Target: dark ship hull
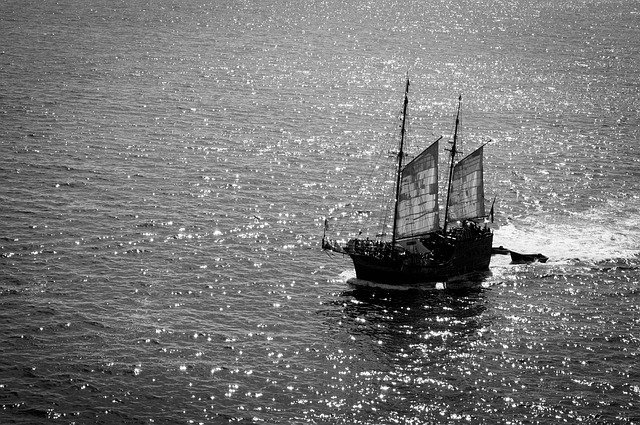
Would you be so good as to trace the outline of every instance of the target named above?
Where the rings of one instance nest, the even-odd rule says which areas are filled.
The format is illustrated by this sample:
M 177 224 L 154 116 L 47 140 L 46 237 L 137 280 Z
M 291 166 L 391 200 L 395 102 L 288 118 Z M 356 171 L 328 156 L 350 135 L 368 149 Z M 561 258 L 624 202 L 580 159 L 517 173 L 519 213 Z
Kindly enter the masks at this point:
M 375 249 L 351 249 L 347 251 L 353 261 L 357 279 L 389 285 L 403 285 L 434 286 L 438 282 L 446 282 L 453 278 L 474 273 L 488 270 L 491 258 L 493 234 L 489 230 L 473 237 L 449 240 L 446 248 L 433 250 L 434 256 L 408 252 L 394 252 L 385 254 Z M 447 251 L 442 256 L 438 251 Z

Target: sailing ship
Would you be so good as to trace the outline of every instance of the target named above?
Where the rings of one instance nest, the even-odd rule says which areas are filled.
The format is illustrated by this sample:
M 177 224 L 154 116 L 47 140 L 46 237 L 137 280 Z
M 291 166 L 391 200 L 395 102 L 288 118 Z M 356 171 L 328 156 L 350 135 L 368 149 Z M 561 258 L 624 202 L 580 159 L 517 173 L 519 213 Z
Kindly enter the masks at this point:
M 440 138 L 405 165 L 405 134 L 410 83 L 408 77 L 405 88 L 395 184 L 395 205 L 391 240 L 354 238 L 342 243 L 326 237 L 327 221 L 322 242 L 323 249 L 349 255 L 353 261 L 357 279 L 393 285 L 430 285 L 435 286 L 436 282 L 446 282 L 458 277 L 488 270 L 492 253 L 493 231 L 486 225 L 483 173 L 483 145 L 467 156 L 457 162 L 461 96 L 458 104 L 453 139 L 449 150 L 450 156 L 444 220 L 440 225 L 440 208 L 438 200 L 438 159 Z M 494 213 L 491 207 L 491 219 Z

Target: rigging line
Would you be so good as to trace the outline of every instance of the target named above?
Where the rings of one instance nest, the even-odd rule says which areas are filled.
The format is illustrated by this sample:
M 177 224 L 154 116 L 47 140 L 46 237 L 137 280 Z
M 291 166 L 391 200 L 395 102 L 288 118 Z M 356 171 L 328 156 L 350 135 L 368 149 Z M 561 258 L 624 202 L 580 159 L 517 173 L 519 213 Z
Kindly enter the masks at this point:
M 398 153 L 398 161 L 396 175 L 395 195 L 395 199 L 392 238 L 391 243 L 394 249 L 396 245 L 396 236 L 399 212 L 401 176 L 403 166 L 404 146 L 406 130 L 407 113 L 409 101 L 409 94 L 410 82 L 408 74 L 407 77 L 404 93 L 404 97 L 402 117 L 402 122 L 400 134 L 400 141 Z
M 456 115 L 455 124 L 451 149 L 447 150 L 450 152 L 450 161 L 448 174 L 447 195 L 445 206 L 445 216 L 443 225 L 443 229 L 446 233 L 449 219 L 449 211 L 450 201 L 452 186 L 452 181 L 455 162 L 455 158 L 458 153 L 462 153 L 458 149 L 457 145 L 458 139 L 458 130 L 460 126 L 460 115 L 462 104 L 462 96 L 460 93 L 458 100 L 457 111 Z
M 381 199 L 372 200 L 372 202 L 376 202 L 376 213 L 379 214 L 379 219 L 378 223 L 379 227 L 379 232 L 376 234 L 380 234 L 382 239 L 386 234 L 386 230 L 391 216 L 392 218 L 392 212 L 394 188 L 392 183 L 393 179 L 393 167 L 388 156 L 386 159 L 389 164 L 383 170 L 381 181 L 382 186 L 380 192 L 383 195 Z M 380 221 L 380 215 L 382 219 Z
M 357 200 L 365 198 L 362 194 L 366 191 L 367 183 L 372 183 L 374 173 L 378 172 L 380 167 L 373 166 L 366 178 L 362 182 L 355 196 L 355 202 L 350 202 L 351 206 L 348 215 L 348 219 L 342 222 L 342 224 L 338 230 L 342 233 L 350 225 L 358 221 L 357 206 Z M 377 200 L 368 198 L 361 206 L 366 211 L 378 211 L 378 206 L 374 204 Z M 375 164 L 380 164 L 385 160 L 387 152 L 384 150 L 378 150 L 376 158 L 374 161 Z M 370 192 L 374 194 L 376 188 L 369 184 Z M 386 133 L 389 135 L 392 133 L 388 132 Z M 383 168 L 387 170 L 387 167 Z
M 395 139 L 398 125 L 397 122 L 401 122 L 403 115 L 403 110 L 399 110 L 396 115 L 396 119 L 394 120 L 393 131 L 387 130 L 385 139 L 390 146 L 386 149 L 382 149 L 378 150 L 377 160 L 374 162 L 381 165 L 384 161 L 389 162 L 388 153 L 391 152 L 395 142 L 392 144 L 388 142 Z M 383 215 L 383 230 L 379 233 L 385 233 L 386 226 L 386 222 L 389 218 L 390 212 L 389 213 L 390 202 L 381 202 L 376 198 L 374 199 L 368 199 L 363 205 L 367 211 L 375 212 Z M 389 166 L 381 167 L 372 167 L 371 171 L 357 193 L 356 198 L 361 198 L 364 191 L 366 182 L 372 182 L 372 178 L 373 174 L 380 171 L 380 168 L 383 168 L 383 183 L 394 176 L 392 172 L 393 167 L 389 164 Z M 357 219 L 357 214 L 353 214 L 356 207 L 353 203 L 349 216 L 349 219 L 343 224 L 342 229 Z M 390 196 L 393 198 L 393 186 L 389 185 Z M 382 199 L 389 199 L 387 196 Z M 375 186 L 373 191 L 375 192 Z
M 389 183 L 385 185 L 386 187 L 382 200 L 379 204 L 380 212 L 383 218 L 380 223 L 379 233 L 382 238 L 387 237 L 388 229 L 393 226 L 389 224 L 393 219 L 394 201 L 395 189 L 393 181 L 395 177 L 394 173 L 395 167 L 395 159 L 392 161 L 387 157 L 389 164 L 385 169 L 384 181 Z
M 383 236 L 386 235 L 386 231 L 388 227 L 388 223 L 392 216 L 393 216 L 392 211 L 394 204 L 393 200 L 394 190 L 393 184 L 389 184 L 387 188 L 387 195 L 383 198 L 384 200 L 381 206 L 382 212 L 384 219 L 381 224 L 381 228 L 379 233 Z M 392 175 L 391 169 L 387 169 L 387 180 L 392 180 Z
M 370 199 L 362 205 L 369 211 L 376 211 L 384 215 L 384 221 L 383 230 L 379 233 L 384 233 L 384 229 L 386 229 L 386 221 L 388 220 L 390 204 L 387 201 L 385 209 L 385 202 L 383 202 L 381 206 L 380 203 L 373 208 L 375 200 Z M 345 229 L 348 226 L 355 221 L 357 221 L 357 214 L 353 214 L 356 209 L 355 202 L 351 202 L 351 208 L 348 215 L 348 219 L 342 222 L 342 224 L 339 228 L 339 232 L 342 233 Z M 394 129 L 392 133 L 387 127 L 385 140 L 393 140 L 396 136 L 397 122 L 400 122 L 403 117 L 403 110 L 399 110 L 393 125 Z M 378 150 L 378 155 L 376 163 L 379 164 L 384 161 L 380 160 L 388 155 L 389 149 L 385 150 Z M 371 182 L 373 174 L 378 171 L 380 167 L 372 167 L 371 171 L 364 182 Z M 361 198 L 365 188 L 365 183 L 362 183 L 356 195 L 355 199 Z M 384 167 L 388 174 L 392 174 L 390 170 L 393 167 Z M 387 181 L 385 173 L 385 181 Z M 391 194 L 393 198 L 393 191 Z
M 362 198 L 362 195 L 365 189 L 365 183 L 360 183 L 359 188 L 354 197 L 351 197 L 349 202 L 350 208 L 348 208 L 347 220 L 342 221 L 338 228 L 338 232 L 342 233 L 353 221 L 354 223 L 356 214 L 353 213 L 356 211 L 356 201 Z M 375 171 L 375 167 L 373 167 L 370 172 L 365 181 L 371 181 L 371 177 Z

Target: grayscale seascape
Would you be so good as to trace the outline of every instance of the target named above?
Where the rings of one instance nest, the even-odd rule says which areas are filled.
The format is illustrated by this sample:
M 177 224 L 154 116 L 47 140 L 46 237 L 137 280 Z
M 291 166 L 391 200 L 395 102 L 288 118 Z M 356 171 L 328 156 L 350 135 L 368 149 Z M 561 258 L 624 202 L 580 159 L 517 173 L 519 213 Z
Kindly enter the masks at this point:
M 274 423 L 319 424 L 546 423 L 640 424 L 640 3 L 631 0 L 505 1 L 255 1 L 7 0 L 0 9 L 0 424 L 145 424 Z M 463 151 L 492 140 L 485 148 L 485 188 L 488 200 L 497 197 L 494 245 L 548 255 L 548 263 L 512 264 L 506 256 L 495 256 L 480 290 L 466 293 L 354 286 L 350 258 L 319 249 L 327 215 L 334 232 L 351 210 L 389 190 L 389 177 L 371 172 L 394 158 L 406 72 L 412 78 L 409 137 L 413 154 L 440 136 L 451 139 L 458 95 L 463 94 Z

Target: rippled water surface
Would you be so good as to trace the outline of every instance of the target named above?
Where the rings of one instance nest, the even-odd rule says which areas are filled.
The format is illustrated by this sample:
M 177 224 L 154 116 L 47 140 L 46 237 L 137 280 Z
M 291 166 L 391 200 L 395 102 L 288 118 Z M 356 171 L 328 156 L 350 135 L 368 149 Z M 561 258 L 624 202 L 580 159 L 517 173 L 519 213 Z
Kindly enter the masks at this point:
M 44 1 L 7 1 L 0 5 L 0 370 L 0 423 L 9 423 L 443 423 L 640 423 L 640 218 L 640 71 L 640 9 L 636 1 L 500 2 L 305 2 L 267 1 Z M 441 135 L 450 140 L 457 97 L 463 93 L 463 150 L 493 140 L 485 149 L 486 198 L 498 197 L 494 244 L 550 256 L 548 264 L 515 265 L 497 255 L 479 291 L 459 293 L 353 285 L 353 268 L 348 258 L 327 255 L 318 249 L 325 217 L 330 217 L 331 231 L 345 237 L 357 227 L 374 233 L 380 207 L 376 194 L 387 193 L 392 178 L 382 171 L 396 145 L 405 73 L 412 77 L 409 136 L 413 152 Z

